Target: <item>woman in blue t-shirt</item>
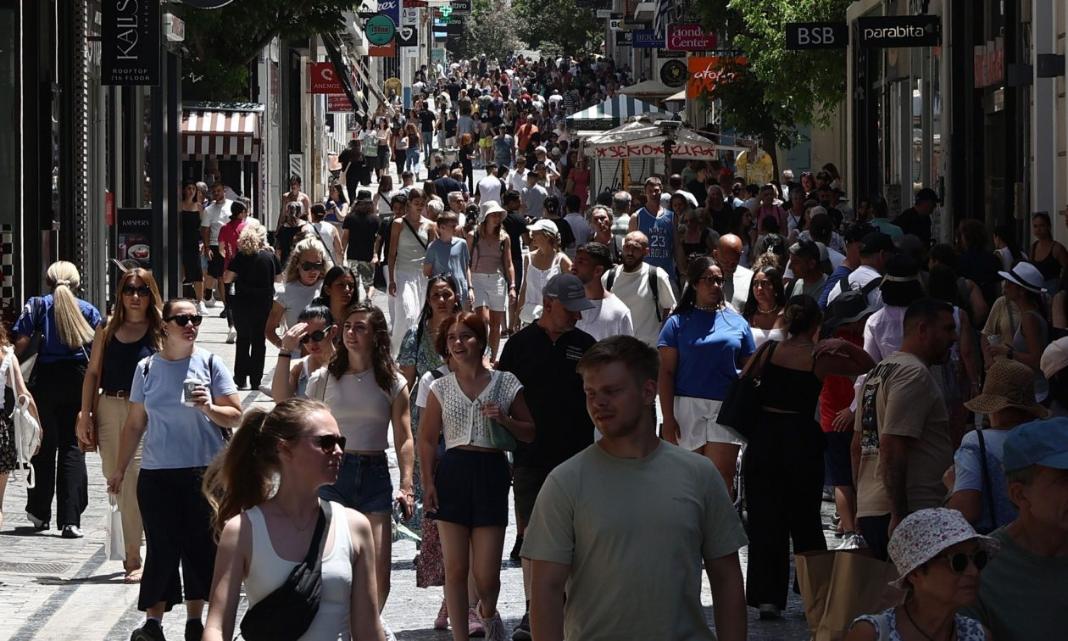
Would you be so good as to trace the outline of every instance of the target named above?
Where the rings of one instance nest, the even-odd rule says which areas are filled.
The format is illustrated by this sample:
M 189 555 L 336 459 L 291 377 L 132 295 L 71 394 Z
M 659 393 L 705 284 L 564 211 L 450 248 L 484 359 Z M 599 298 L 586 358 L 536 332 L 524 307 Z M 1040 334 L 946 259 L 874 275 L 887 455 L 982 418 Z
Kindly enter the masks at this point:
M 122 488 L 124 477 L 139 443 L 144 439 L 137 493 L 146 539 L 146 554 L 137 608 L 146 611 L 147 620 L 134 638 L 162 638 L 161 623 L 164 612 L 185 599 L 187 616 L 186 638 L 200 638 L 203 628 L 200 617 L 211 586 L 216 545 L 211 520 L 212 510 L 201 489 L 205 469 L 223 448 L 229 430 L 238 426 L 241 416 L 241 402 L 230 370 L 211 353 L 195 345 L 202 319 L 193 300 L 173 298 L 163 306 L 163 339 L 161 351 L 140 361 L 134 372 L 130 397 L 131 405 L 122 435 L 116 468 L 108 480 L 108 490 L 116 494 Z M 182 580 L 177 572 L 181 563 Z
M 699 257 L 690 263 L 687 274 L 687 283 L 677 308 L 664 324 L 658 343 L 661 364 L 658 385 L 663 417 L 662 436 L 668 441 L 706 456 L 717 466 L 732 496 L 737 458 L 742 439 L 735 431 L 716 422 L 720 407 L 732 382 L 737 379 L 739 370 L 754 351 L 754 340 L 748 323 L 742 316 L 725 305 L 722 289 L 723 277 L 721 269 L 711 257 Z

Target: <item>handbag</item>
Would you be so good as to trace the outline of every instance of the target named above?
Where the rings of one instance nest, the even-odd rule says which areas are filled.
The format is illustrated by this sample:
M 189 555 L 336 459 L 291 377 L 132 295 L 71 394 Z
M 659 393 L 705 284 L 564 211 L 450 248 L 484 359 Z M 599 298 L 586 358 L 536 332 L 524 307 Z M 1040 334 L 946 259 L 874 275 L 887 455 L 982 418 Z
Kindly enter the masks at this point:
M 497 421 L 492 419 L 487 419 L 489 426 L 488 435 L 489 447 L 506 451 L 515 451 L 518 445 L 517 440 L 511 432 Z M 502 373 L 495 373 L 494 388 L 490 398 L 496 398 L 500 384 Z
M 40 447 L 42 431 L 39 423 L 30 411 L 30 401 L 27 395 L 19 395 L 12 416 L 14 428 L 16 457 L 16 469 L 27 469 L 26 486 L 29 490 L 34 488 L 36 483 L 36 472 L 31 460 Z
M 436 522 L 429 515 L 423 519 L 422 538 L 418 553 L 413 560 L 416 573 L 416 587 L 423 588 L 433 586 L 443 586 L 445 582 L 444 562 L 438 530 Z
M 864 551 L 846 550 L 820 550 L 795 554 L 796 577 L 804 606 L 805 615 L 813 641 L 839 641 L 845 637 L 853 620 L 859 615 L 882 611 L 901 603 L 905 593 L 889 584 L 899 575 L 894 565 L 874 558 Z
M 241 637 L 249 641 L 288 641 L 298 639 L 307 631 L 319 610 L 322 586 L 321 567 L 323 549 L 332 510 L 320 503 L 320 510 L 315 530 L 306 556 L 291 572 L 284 583 L 250 608 L 242 619 L 240 625 Z
M 751 439 L 753 424 L 759 404 L 758 394 L 763 366 L 774 352 L 778 341 L 767 341 L 753 357 L 754 363 L 737 379 L 733 381 L 721 406 L 716 420 L 719 424 L 732 428 L 747 440 Z

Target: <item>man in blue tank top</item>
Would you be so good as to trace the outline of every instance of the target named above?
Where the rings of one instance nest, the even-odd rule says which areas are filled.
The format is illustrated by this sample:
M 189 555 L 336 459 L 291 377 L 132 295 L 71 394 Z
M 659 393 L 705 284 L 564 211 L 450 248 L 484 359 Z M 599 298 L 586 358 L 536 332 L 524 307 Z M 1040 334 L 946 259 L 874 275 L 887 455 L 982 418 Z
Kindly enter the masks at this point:
M 677 276 L 675 256 L 675 227 L 673 211 L 660 206 L 662 183 L 660 178 L 655 176 L 647 179 L 644 186 L 646 205 L 638 210 L 631 218 L 628 232 L 642 231 L 649 238 L 649 251 L 645 258 L 646 263 L 663 269 L 669 276 L 673 283 L 677 283 Z

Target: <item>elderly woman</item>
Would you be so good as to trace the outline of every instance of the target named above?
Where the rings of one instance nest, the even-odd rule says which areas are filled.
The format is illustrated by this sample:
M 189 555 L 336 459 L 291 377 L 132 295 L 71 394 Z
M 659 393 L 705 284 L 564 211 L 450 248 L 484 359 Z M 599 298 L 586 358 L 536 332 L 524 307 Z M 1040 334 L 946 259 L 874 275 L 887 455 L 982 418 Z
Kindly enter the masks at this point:
M 231 260 L 223 277 L 225 284 L 234 283 L 235 291 L 231 307 L 237 332 L 237 340 L 235 366 L 235 382 L 239 388 L 244 388 L 247 383 L 254 390 L 259 388 L 263 374 L 266 350 L 265 330 L 272 307 L 274 295 L 274 284 L 282 270 L 275 253 L 266 245 L 266 228 L 252 218 L 249 223 L 242 230 L 238 239 L 238 253 Z
M 978 595 L 980 574 L 998 547 L 996 539 L 977 534 L 959 511 L 942 508 L 922 509 L 905 518 L 894 531 L 889 544 L 889 554 L 901 575 L 893 584 L 907 593 L 904 603 L 878 614 L 858 617 L 853 623 L 844 641 L 930 641 L 936 639 L 953 639 L 957 641 L 989 641 L 992 637 L 979 621 L 957 614 L 959 609 L 974 602 Z

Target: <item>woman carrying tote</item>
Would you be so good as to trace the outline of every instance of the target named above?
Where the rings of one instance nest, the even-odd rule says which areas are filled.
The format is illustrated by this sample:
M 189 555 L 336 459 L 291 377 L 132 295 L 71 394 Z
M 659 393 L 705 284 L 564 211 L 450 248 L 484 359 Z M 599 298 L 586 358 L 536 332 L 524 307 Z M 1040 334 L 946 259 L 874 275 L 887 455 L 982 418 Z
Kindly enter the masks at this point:
M 199 638 L 203 630 L 201 614 L 209 592 L 216 547 L 211 524 L 211 509 L 201 489 L 205 469 L 223 448 L 229 429 L 237 427 L 241 416 L 241 403 L 231 374 L 221 359 L 195 345 L 202 318 L 191 299 L 172 299 L 163 306 L 163 338 L 161 351 L 139 362 L 133 374 L 129 413 L 123 429 L 116 469 L 108 479 L 108 491 L 118 494 L 139 443 L 144 438 L 141 468 L 136 489 L 144 527 L 147 549 L 137 608 L 146 612 L 146 622 L 132 634 L 131 641 L 157 641 L 163 638 L 161 623 L 164 613 L 184 600 L 186 604 L 186 638 Z
M 80 284 L 80 274 L 71 262 L 59 261 L 49 266 L 45 279 L 53 293 L 29 299 L 23 312 L 13 327 L 15 354 L 23 354 L 35 334 L 41 335 L 36 360 L 28 385 L 38 405 L 43 433 L 41 448 L 31 461 L 37 476 L 35 487 L 28 490 L 26 514 L 36 531 L 49 530 L 53 495 L 57 498 L 57 524 L 64 538 L 82 538 L 81 515 L 87 505 L 87 474 L 83 452 L 79 445 L 75 430 L 84 377 L 95 329 L 104 322 L 95 306 L 74 296 Z
M 30 414 L 40 423 L 40 417 L 34 400 L 23 379 L 18 360 L 14 353 L 14 349 L 9 340 L 6 328 L 0 323 L 0 351 L 3 355 L 3 359 L 0 363 L 0 389 L 4 390 L 0 398 L 0 529 L 3 524 L 3 501 L 10 472 L 18 468 L 18 453 L 16 447 L 13 413 L 18 397 L 25 396 L 28 400 Z M 38 440 L 39 442 L 43 431 L 38 427 Z
M 205 478 L 205 491 L 213 507 L 213 521 L 219 540 L 209 612 L 203 636 L 204 641 L 232 640 L 243 585 L 252 608 L 280 587 L 315 542 L 315 526 L 322 510 L 330 510 L 329 529 L 321 533 L 321 598 L 318 610 L 300 639 L 315 640 L 353 639 L 385 641 L 377 613 L 373 543 L 368 518 L 335 502 L 323 504 L 317 496 L 320 488 L 336 481 L 346 440 L 325 404 L 305 399 L 292 399 L 281 403 L 269 412 L 254 410 L 247 414 L 225 454 L 212 463 Z M 272 497 L 269 492 L 275 473 L 278 479 L 278 490 Z
M 391 301 L 392 343 L 398 350 L 408 329 L 416 325 L 423 305 L 423 298 L 426 280 L 422 269 L 429 243 L 437 237 L 436 224 L 423 215 L 427 197 L 422 190 L 414 188 L 409 191 L 406 211 L 404 215 L 393 220 L 391 224 L 389 250 L 387 262 L 389 277 L 388 291 Z
M 120 300 L 107 324 L 98 328 L 94 340 L 98 347 L 93 351 L 85 376 L 81 394 L 82 406 L 76 427 L 78 438 L 84 449 L 99 447 L 104 477 L 108 478 L 114 473 L 118 458 L 122 429 L 132 405 L 130 395 L 133 377 L 139 361 L 160 350 L 163 325 L 158 287 L 150 271 L 135 267 L 122 275 L 117 286 Z M 122 522 L 126 554 L 124 564 L 126 583 L 139 583 L 142 573 L 140 548 L 143 532 L 140 512 L 137 502 L 137 484 L 141 462 L 141 452 L 136 451 L 117 498 Z

